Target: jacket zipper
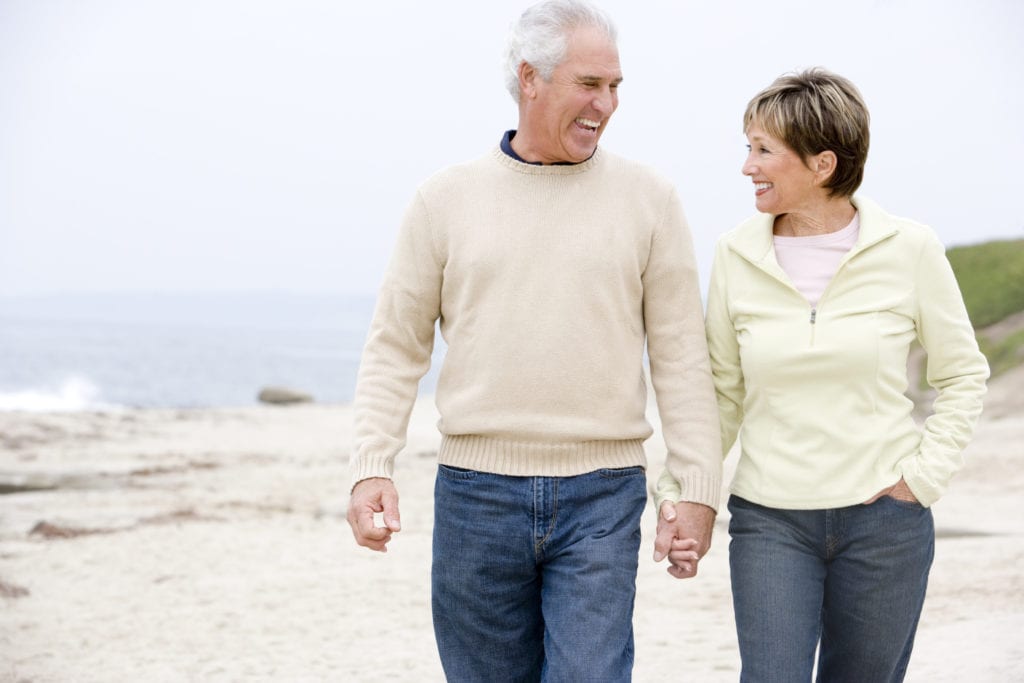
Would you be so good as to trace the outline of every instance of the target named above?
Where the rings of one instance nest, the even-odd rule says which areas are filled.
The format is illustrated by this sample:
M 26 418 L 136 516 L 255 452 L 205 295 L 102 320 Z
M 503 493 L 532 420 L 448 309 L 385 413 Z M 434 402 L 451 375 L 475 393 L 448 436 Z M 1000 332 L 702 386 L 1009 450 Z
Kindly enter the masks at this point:
M 831 288 L 834 281 L 839 274 L 852 259 L 860 256 L 864 252 L 887 239 L 896 233 L 896 230 L 878 237 L 871 242 L 862 245 L 858 248 L 855 244 L 853 249 L 842 258 L 834 274 L 822 293 L 817 305 L 811 309 L 809 321 L 810 327 L 810 345 L 813 346 L 815 342 L 815 330 L 817 314 L 817 310 L 825 296 Z M 738 255 L 760 268 L 781 283 L 786 285 L 795 292 L 800 293 L 791 283 L 778 277 L 778 275 L 767 270 L 758 260 L 749 258 L 741 252 L 737 251 Z
M 834 282 L 841 272 L 853 258 L 857 258 L 864 252 L 892 236 L 893 232 L 879 238 L 858 248 L 856 245 L 841 259 L 835 272 L 827 284 L 816 306 L 811 308 L 810 319 L 810 345 L 813 346 L 815 341 L 815 328 L 818 308 L 831 288 Z

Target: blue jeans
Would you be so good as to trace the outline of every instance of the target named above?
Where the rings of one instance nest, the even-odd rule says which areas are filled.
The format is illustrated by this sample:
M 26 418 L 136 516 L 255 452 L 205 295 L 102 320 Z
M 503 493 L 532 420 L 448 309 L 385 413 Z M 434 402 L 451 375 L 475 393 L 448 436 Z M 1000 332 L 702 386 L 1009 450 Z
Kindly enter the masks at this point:
M 741 681 L 792 683 L 811 680 L 816 647 L 820 644 L 816 680 L 870 682 L 903 681 L 921 611 L 934 550 L 934 530 L 931 511 L 919 505 L 884 497 L 872 504 L 822 510 L 787 510 L 767 508 L 734 496 L 730 497 L 730 564 L 735 614 L 742 664 Z
M 446 677 L 453 682 L 504 681 L 630 681 L 633 661 L 632 618 L 640 537 L 640 518 L 646 503 L 646 480 L 643 468 L 607 469 L 572 477 L 513 477 L 441 466 L 436 479 L 432 574 L 432 599 L 435 636 Z

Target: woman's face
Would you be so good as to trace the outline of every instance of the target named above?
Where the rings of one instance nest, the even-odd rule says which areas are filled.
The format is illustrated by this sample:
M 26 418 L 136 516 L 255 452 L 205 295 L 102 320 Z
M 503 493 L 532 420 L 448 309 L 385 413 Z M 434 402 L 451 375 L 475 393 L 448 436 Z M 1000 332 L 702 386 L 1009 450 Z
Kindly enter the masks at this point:
M 818 176 L 799 155 L 780 140 L 770 135 L 756 121 L 751 123 L 746 132 L 749 152 L 741 172 L 753 180 L 755 191 L 755 205 L 759 212 L 775 215 L 806 211 L 827 197 L 827 193 L 820 185 Z

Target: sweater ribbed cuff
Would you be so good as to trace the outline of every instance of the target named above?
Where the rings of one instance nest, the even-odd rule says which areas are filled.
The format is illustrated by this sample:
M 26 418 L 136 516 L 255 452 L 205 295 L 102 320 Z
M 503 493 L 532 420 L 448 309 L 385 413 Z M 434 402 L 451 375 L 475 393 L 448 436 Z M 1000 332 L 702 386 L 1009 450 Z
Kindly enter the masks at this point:
M 676 480 L 669 471 L 665 470 L 658 479 L 654 497 L 656 509 L 660 510 L 661 505 L 665 500 L 670 501 L 674 504 L 681 501 L 698 503 L 708 506 L 717 512 L 720 504 L 722 481 L 719 477 L 703 475 L 691 475 L 680 481 Z
M 722 481 L 719 477 L 703 476 L 689 477 L 680 482 L 681 486 L 679 501 L 699 503 L 707 506 L 718 512 L 721 496 Z
M 361 457 L 353 456 L 350 462 L 350 491 L 361 481 L 367 479 L 376 477 L 389 479 L 393 478 L 393 469 L 394 465 L 393 458 L 377 457 L 365 456 Z

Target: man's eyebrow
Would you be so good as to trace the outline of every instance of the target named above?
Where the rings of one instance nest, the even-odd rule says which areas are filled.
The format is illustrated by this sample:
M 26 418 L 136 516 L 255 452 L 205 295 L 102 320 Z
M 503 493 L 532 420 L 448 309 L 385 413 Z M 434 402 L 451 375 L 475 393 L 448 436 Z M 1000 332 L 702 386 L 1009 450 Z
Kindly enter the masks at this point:
M 594 75 L 581 75 L 576 77 L 578 81 L 586 83 L 598 83 L 606 80 L 603 77 Z M 624 79 L 621 76 L 610 81 L 611 85 L 618 85 L 622 83 Z

